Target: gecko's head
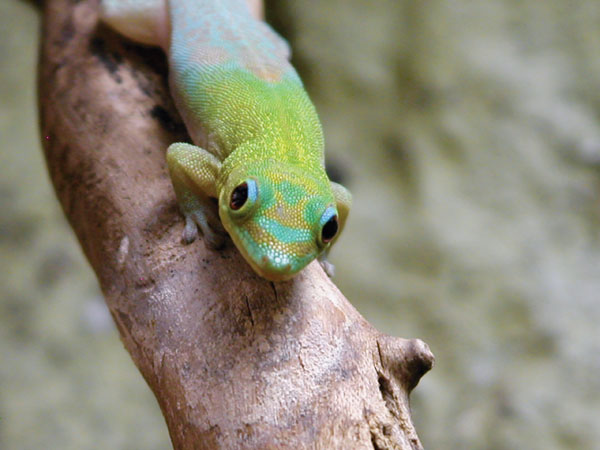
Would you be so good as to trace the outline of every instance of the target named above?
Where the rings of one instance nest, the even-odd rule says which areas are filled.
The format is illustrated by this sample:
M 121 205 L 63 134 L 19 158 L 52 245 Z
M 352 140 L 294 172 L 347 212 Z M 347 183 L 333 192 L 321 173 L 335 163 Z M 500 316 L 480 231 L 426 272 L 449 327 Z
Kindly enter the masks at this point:
M 324 175 L 321 180 L 308 176 L 306 172 L 284 164 L 274 161 L 232 172 L 221 190 L 219 201 L 219 214 L 224 225 L 235 244 L 246 260 L 259 275 L 273 281 L 289 279 L 328 248 L 338 231 L 338 214 L 329 182 Z

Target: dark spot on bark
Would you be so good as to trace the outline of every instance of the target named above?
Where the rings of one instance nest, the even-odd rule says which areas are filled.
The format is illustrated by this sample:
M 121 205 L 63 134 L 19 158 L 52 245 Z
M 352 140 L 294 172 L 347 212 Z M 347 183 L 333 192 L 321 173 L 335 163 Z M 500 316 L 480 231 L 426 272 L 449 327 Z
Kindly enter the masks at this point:
M 137 44 L 136 42 L 126 39 L 121 39 L 120 42 L 122 48 L 127 55 L 134 55 L 138 58 L 140 63 L 149 68 L 151 72 L 158 74 L 166 79 L 168 72 L 168 65 L 166 56 L 162 50 L 157 47 L 153 47 Z
M 250 306 L 249 300 L 247 296 L 245 296 L 245 302 L 247 307 L 248 313 L 252 326 L 253 328 L 254 326 L 254 320 L 251 307 Z
M 275 301 L 278 302 L 279 300 L 279 299 L 276 287 L 274 283 L 273 282 L 269 282 L 269 283 L 271 286 L 274 293 Z
M 392 387 L 390 381 L 386 377 L 379 373 L 378 379 L 378 383 L 380 392 L 383 400 L 388 404 L 388 402 L 393 401 Z
M 107 51 L 105 39 L 98 37 L 93 37 L 90 42 L 90 52 L 97 57 L 104 67 L 108 70 L 112 77 L 117 83 L 121 83 L 122 79 L 118 73 L 119 65 L 122 60 L 121 56 L 117 53 L 112 53 Z
M 151 277 L 143 275 L 142 275 L 135 279 L 135 287 L 140 289 L 144 289 L 147 288 L 155 283 L 155 280 Z
M 151 116 L 157 120 L 158 120 L 162 127 L 169 132 L 174 132 L 178 130 L 178 125 L 172 117 L 170 113 L 163 107 L 159 105 L 155 105 L 150 112 Z
M 376 434 L 371 431 L 371 443 L 374 449 L 375 450 L 383 450 L 383 448 L 378 445 L 377 440 Z

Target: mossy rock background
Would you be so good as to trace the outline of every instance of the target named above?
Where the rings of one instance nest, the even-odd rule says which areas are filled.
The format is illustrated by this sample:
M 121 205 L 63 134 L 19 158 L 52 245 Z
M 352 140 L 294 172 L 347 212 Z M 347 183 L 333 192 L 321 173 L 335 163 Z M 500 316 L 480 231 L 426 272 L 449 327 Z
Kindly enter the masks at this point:
M 295 62 L 321 115 L 326 134 L 329 168 L 353 191 L 355 201 L 349 225 L 331 257 L 337 266 L 336 284 L 373 324 L 392 335 L 423 338 L 437 355 L 436 365 L 411 396 L 417 429 L 426 448 L 589 449 L 600 447 L 600 160 L 600 3 L 594 0 L 495 1 L 291 1 L 267 2 L 270 21 L 292 44 Z M 44 168 L 36 119 L 35 71 L 39 21 L 36 9 L 27 2 L 4 0 L 0 3 L 0 255 L 0 449 L 169 448 L 167 431 L 155 401 L 119 341 L 96 284 L 55 199 Z

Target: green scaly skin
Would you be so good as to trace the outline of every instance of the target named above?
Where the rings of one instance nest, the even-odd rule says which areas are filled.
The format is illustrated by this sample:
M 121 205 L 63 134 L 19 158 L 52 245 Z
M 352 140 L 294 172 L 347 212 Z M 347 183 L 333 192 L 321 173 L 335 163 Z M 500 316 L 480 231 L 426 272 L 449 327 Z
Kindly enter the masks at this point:
M 243 0 L 199 1 L 185 0 L 164 2 L 159 0 L 131 1 L 125 6 L 117 0 L 103 0 L 104 19 L 122 33 L 143 42 L 163 46 L 169 58 L 171 92 L 195 145 L 180 143 L 172 144 L 167 151 L 167 161 L 178 202 L 186 220 L 183 237 L 186 242 L 194 241 L 199 226 L 208 246 L 219 247 L 223 242 L 223 227 L 250 266 L 262 277 L 275 281 L 291 278 L 315 258 L 319 258 L 329 273 L 333 267 L 324 260 L 331 246 L 338 237 L 345 223 L 351 203 L 351 196 L 345 188 L 329 180 L 324 169 L 322 129 L 315 110 L 296 73 L 289 63 L 287 45 L 267 25 L 253 17 Z M 233 191 L 242 185 L 247 187 L 247 198 L 241 207 L 232 204 Z M 336 219 L 339 229 L 333 239 L 323 239 L 326 221 Z M 218 217 L 213 203 L 218 199 Z M 138 30 L 156 29 L 154 34 Z

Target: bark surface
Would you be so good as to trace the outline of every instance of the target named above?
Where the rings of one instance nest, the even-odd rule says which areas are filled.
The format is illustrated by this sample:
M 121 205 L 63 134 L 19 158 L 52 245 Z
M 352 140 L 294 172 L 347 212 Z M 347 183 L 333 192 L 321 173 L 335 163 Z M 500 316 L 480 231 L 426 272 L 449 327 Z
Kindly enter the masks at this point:
M 109 307 L 125 346 L 160 403 L 175 449 L 245 448 L 336 448 L 417 449 L 422 448 L 410 418 L 409 394 L 424 373 L 432 367 L 433 356 L 424 342 L 381 335 L 354 309 L 315 262 L 290 282 L 271 283 L 255 275 L 230 242 L 221 252 L 206 249 L 201 239 L 186 247 L 182 243 L 183 218 L 179 215 L 163 154 L 170 143 L 189 139 L 168 94 L 166 60 L 160 51 L 133 45 L 98 22 L 96 1 L 48 0 L 45 4 L 39 80 L 39 100 L 43 142 L 49 171 L 61 204 L 99 280 Z

